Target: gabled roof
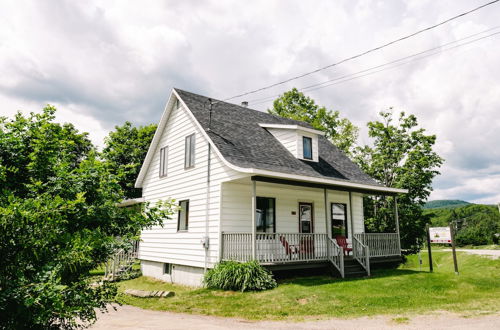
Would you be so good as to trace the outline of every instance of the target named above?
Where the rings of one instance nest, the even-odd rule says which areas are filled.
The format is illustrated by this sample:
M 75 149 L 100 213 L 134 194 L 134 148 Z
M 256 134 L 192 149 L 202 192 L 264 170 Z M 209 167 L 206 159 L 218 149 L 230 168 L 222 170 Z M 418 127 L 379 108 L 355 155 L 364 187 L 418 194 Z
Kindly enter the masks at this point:
M 210 101 L 208 97 L 203 96 L 178 89 L 174 89 L 173 93 L 177 95 L 190 112 L 225 163 L 234 169 L 245 172 L 260 175 L 268 175 L 279 174 L 283 178 L 288 178 L 310 180 L 318 182 L 337 184 L 368 189 L 372 188 L 376 191 L 399 192 L 406 192 L 405 190 L 385 187 L 366 174 L 341 151 L 323 136 L 318 135 L 319 155 L 319 162 L 312 162 L 299 159 L 294 156 L 270 133 L 262 125 L 291 125 L 308 130 L 313 130 L 312 126 L 307 123 L 277 116 L 233 104 L 212 99 L 212 109 L 211 120 L 209 120 L 209 107 Z M 155 148 L 168 117 L 168 109 L 172 102 L 171 97 L 149 150 L 136 183 L 140 187 Z

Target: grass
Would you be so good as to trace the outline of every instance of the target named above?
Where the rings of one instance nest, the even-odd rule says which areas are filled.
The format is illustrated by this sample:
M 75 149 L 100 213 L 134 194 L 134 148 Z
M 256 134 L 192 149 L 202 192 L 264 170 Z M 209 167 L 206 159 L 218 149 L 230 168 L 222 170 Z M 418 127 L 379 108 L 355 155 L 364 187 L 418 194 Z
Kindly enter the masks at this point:
M 238 292 L 190 288 L 157 281 L 146 277 L 142 277 L 118 283 L 120 291 L 130 288 L 146 290 L 164 290 L 175 291 L 176 296 L 171 298 L 138 298 L 121 294 L 118 299 L 122 303 L 148 309 L 242 318 L 254 320 L 268 319 L 272 320 L 287 319 L 291 320 L 320 319 L 335 317 L 356 317 L 383 314 L 396 314 L 401 317 L 394 322 L 405 322 L 406 315 L 437 310 L 456 312 L 463 314 L 499 312 L 500 306 L 500 261 L 478 256 L 459 253 L 458 257 L 460 270 L 460 275 L 454 275 L 451 252 L 434 252 L 434 273 L 429 273 L 425 258 L 420 272 L 417 256 L 410 256 L 406 264 L 397 269 L 387 270 L 375 270 L 370 278 L 341 280 L 325 276 L 304 277 L 279 281 L 279 285 L 276 289 L 262 292 Z
M 411 320 L 407 317 L 396 317 L 392 319 L 392 321 L 398 324 L 404 324 L 409 323 L 409 320 Z

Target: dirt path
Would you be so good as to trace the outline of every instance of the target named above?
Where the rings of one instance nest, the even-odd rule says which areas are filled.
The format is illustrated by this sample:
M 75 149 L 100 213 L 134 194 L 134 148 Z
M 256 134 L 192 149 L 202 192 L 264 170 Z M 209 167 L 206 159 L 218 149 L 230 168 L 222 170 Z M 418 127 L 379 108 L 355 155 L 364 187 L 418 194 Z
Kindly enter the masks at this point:
M 495 259 L 496 259 L 500 258 L 500 250 L 493 250 L 473 249 L 461 249 L 457 248 L 456 251 L 459 252 L 465 252 L 471 254 L 481 255 L 490 256 Z M 450 249 L 445 249 L 442 251 L 453 251 Z
M 500 329 L 500 314 L 488 315 L 477 317 L 463 317 L 459 315 L 445 312 L 418 316 L 410 316 L 409 320 L 398 323 L 394 320 L 394 316 L 388 316 L 366 317 L 346 320 L 342 319 L 336 319 L 317 321 L 299 322 L 301 323 L 278 321 L 249 321 L 230 318 L 225 318 L 145 310 L 130 306 L 120 306 L 117 311 L 111 311 L 107 314 L 100 315 L 97 322 L 91 329 L 95 330 L 114 329 L 154 329 L 185 330 L 193 329 L 216 330 L 229 329 L 233 330 L 280 329 L 286 330 L 297 329 L 301 330 L 338 329 L 468 329 L 485 329 L 489 330 Z

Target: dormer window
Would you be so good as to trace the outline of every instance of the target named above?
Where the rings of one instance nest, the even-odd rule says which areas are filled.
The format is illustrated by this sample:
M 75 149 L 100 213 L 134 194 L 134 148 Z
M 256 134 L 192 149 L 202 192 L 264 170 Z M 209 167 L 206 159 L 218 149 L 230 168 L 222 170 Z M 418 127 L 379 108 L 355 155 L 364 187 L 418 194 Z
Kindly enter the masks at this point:
M 284 147 L 296 158 L 313 162 L 319 162 L 319 140 L 320 136 L 325 136 L 324 132 L 312 128 L 297 125 L 277 124 L 270 124 L 260 123 L 259 125 L 273 135 L 280 144 Z
M 303 142 L 303 158 L 308 160 L 312 160 L 313 159 L 312 144 L 312 138 L 303 136 L 305 137 L 302 138 Z

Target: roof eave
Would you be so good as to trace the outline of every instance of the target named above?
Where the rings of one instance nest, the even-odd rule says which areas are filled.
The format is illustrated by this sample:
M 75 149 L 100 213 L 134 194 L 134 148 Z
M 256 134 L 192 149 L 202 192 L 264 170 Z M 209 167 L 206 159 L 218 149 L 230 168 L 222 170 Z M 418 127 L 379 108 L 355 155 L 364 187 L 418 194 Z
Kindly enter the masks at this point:
M 173 102 L 172 96 L 175 95 L 179 99 L 180 99 L 178 95 L 175 91 L 175 89 L 173 89 L 166 104 L 161 118 L 149 148 L 134 185 L 135 188 L 142 188 L 144 179 L 148 169 L 152 160 L 153 155 L 161 138 L 167 120 L 170 114 L 172 108 L 170 103 Z

